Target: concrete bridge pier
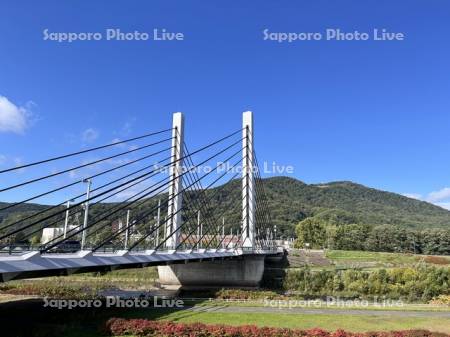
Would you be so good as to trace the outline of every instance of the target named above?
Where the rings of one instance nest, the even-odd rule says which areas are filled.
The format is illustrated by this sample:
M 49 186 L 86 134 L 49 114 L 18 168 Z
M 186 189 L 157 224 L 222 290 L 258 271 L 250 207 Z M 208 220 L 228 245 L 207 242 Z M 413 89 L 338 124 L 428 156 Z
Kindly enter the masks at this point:
M 221 260 L 196 262 L 185 264 L 177 264 L 165 266 L 158 266 L 159 281 L 163 285 L 172 285 L 190 288 L 215 287 L 258 287 L 263 277 L 265 257 L 264 255 L 249 255 L 231 260 Z

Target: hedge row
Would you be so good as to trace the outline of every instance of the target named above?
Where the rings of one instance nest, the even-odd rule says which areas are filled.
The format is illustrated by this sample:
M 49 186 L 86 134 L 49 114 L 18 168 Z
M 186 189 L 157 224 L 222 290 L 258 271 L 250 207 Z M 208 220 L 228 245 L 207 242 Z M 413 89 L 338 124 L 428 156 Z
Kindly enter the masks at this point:
M 380 269 L 373 271 L 350 270 L 340 271 L 330 271 L 326 270 L 314 271 L 308 268 L 301 268 L 293 270 L 289 270 L 284 281 L 284 285 L 285 290 L 292 290 L 301 295 L 310 297 L 331 296 L 338 296 L 352 298 L 364 298 L 385 297 L 391 299 L 401 299 L 409 301 L 422 301 L 427 302 L 440 295 L 450 295 L 450 268 L 443 267 L 418 266 L 415 268 L 402 268 Z
M 379 332 L 355 333 L 340 330 L 329 332 L 318 328 L 307 330 L 263 327 L 261 328 L 250 325 L 237 327 L 221 325 L 207 325 L 199 323 L 186 324 L 163 321 L 154 321 L 143 319 L 133 319 L 111 318 L 106 322 L 105 329 L 107 334 L 114 336 L 118 336 L 131 335 L 141 337 L 243 337 L 450 337 L 450 335 L 442 333 L 437 333 L 424 330 L 414 330 Z

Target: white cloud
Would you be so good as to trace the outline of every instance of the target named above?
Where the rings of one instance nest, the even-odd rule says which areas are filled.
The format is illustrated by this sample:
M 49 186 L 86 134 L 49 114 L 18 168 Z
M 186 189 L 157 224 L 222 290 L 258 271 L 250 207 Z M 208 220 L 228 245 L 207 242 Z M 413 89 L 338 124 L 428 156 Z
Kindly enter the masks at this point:
M 0 96 L 0 132 L 11 132 L 19 134 L 23 134 L 28 127 L 30 126 L 31 122 L 32 113 L 31 112 L 31 107 L 35 103 L 30 102 L 25 106 L 18 106 L 13 103 L 3 96 Z
M 129 145 L 126 143 L 119 143 L 119 142 L 123 140 L 119 138 L 115 138 L 111 141 L 111 145 L 112 144 L 118 143 L 117 145 L 115 146 L 118 148 L 127 149 L 131 151 L 136 149 L 139 147 L 136 145 Z
M 449 187 L 445 187 L 440 190 L 429 193 L 427 197 L 427 201 L 433 202 L 437 202 L 442 201 L 448 199 L 450 199 L 450 189 Z
M 408 193 L 402 194 L 405 196 L 411 198 L 428 202 L 443 208 L 450 210 L 450 189 L 449 187 L 445 187 L 441 189 L 436 191 L 433 191 L 424 196 L 420 194 L 416 193 Z
M 402 194 L 403 196 L 414 199 L 420 200 L 422 199 L 422 195 L 417 193 L 406 193 Z
M 439 206 L 448 210 L 450 210 L 450 202 L 438 202 L 440 203 L 435 203 L 435 205 Z
M 133 126 L 136 120 L 136 118 L 132 118 L 127 121 L 126 121 L 119 132 L 119 135 L 123 136 L 127 136 L 132 132 Z
M 164 187 L 160 184 L 153 186 L 156 182 L 152 179 L 148 179 L 142 178 L 138 184 L 130 183 L 119 189 L 126 188 L 120 192 L 113 196 L 111 201 L 122 201 L 126 200 L 130 198 L 130 201 L 135 200 L 139 198 L 148 198 L 155 195 L 157 193 L 164 191 Z M 146 194 L 156 189 L 157 190 L 147 196 Z M 159 190 L 158 187 L 162 187 Z
M 82 141 L 86 143 L 89 143 L 94 141 L 98 138 L 99 134 L 100 133 L 96 130 L 92 128 L 87 128 L 89 129 L 84 130 L 82 134 Z
M 126 122 L 122 128 L 122 134 L 127 135 L 130 133 L 131 133 L 132 129 L 132 122 Z
M 14 157 L 16 158 L 13 158 L 14 166 L 17 167 L 21 166 L 23 165 L 23 161 L 22 158 L 18 157 Z M 24 168 L 20 168 L 22 169 L 19 169 L 15 172 L 22 173 L 26 171 L 26 169 Z
M 8 158 L 7 156 L 0 154 L 0 166 L 1 166 L 5 164 L 9 166 L 13 165 L 11 166 L 17 167 L 22 166 L 24 162 L 22 158 L 20 157 L 10 157 Z M 15 172 L 22 173 L 26 171 L 25 167 L 20 169 Z
M 120 148 L 126 148 L 126 143 L 121 143 L 119 142 L 123 141 L 119 138 L 114 138 L 111 142 L 111 144 L 120 143 L 115 146 L 117 147 Z

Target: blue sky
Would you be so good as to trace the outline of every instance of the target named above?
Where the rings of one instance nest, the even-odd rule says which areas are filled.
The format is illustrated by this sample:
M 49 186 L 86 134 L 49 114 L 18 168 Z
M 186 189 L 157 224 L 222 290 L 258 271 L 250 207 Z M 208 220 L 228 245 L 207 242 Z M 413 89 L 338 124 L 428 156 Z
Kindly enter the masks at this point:
M 309 183 L 349 180 L 380 189 L 412 195 L 450 208 L 450 146 L 449 125 L 450 46 L 448 42 L 450 3 L 446 1 L 271 1 L 50 1 L 3 1 L 0 29 L 0 167 L 3 168 L 124 138 L 170 127 L 172 112 L 183 111 L 186 116 L 186 140 L 192 149 L 240 127 L 242 111 L 251 109 L 255 115 L 255 140 L 259 160 L 294 166 L 294 177 Z M 375 28 L 404 33 L 405 41 L 300 41 L 289 43 L 263 40 L 264 29 L 274 32 L 324 32 L 327 28 L 371 33 Z M 109 28 L 117 28 L 124 32 L 152 32 L 155 28 L 184 34 L 184 41 L 80 41 L 61 43 L 43 40 L 43 32 L 103 32 Z M 24 171 L 21 176 L 32 177 L 34 172 Z M 19 194 L 2 199 L 18 199 Z

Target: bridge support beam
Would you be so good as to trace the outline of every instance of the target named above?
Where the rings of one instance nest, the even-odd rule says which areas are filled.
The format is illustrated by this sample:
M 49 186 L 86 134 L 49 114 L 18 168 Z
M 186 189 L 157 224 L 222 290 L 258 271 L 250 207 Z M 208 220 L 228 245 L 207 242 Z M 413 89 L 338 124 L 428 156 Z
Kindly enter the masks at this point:
M 242 245 L 246 248 L 255 248 L 255 201 L 254 170 L 253 139 L 253 116 L 251 111 L 247 111 L 243 113 L 243 156 L 242 179 L 243 188 L 242 189 L 242 226 L 243 240 Z
M 258 287 L 263 277 L 265 255 L 247 255 L 238 259 L 195 262 L 186 264 L 177 264 L 165 266 L 158 266 L 159 281 L 162 285 L 179 286 L 186 288 L 221 287 Z
M 182 178 L 183 162 L 182 158 L 184 153 L 183 149 L 184 143 L 184 117 L 181 112 L 173 113 L 172 147 L 171 154 L 172 160 L 172 164 L 170 167 L 170 178 L 172 181 L 169 187 L 168 215 L 168 219 L 166 223 L 166 234 L 168 236 L 166 243 L 166 248 L 173 249 L 178 245 L 179 242 L 180 232 L 176 230 L 181 226 L 182 216 L 181 218 L 182 198 Z

